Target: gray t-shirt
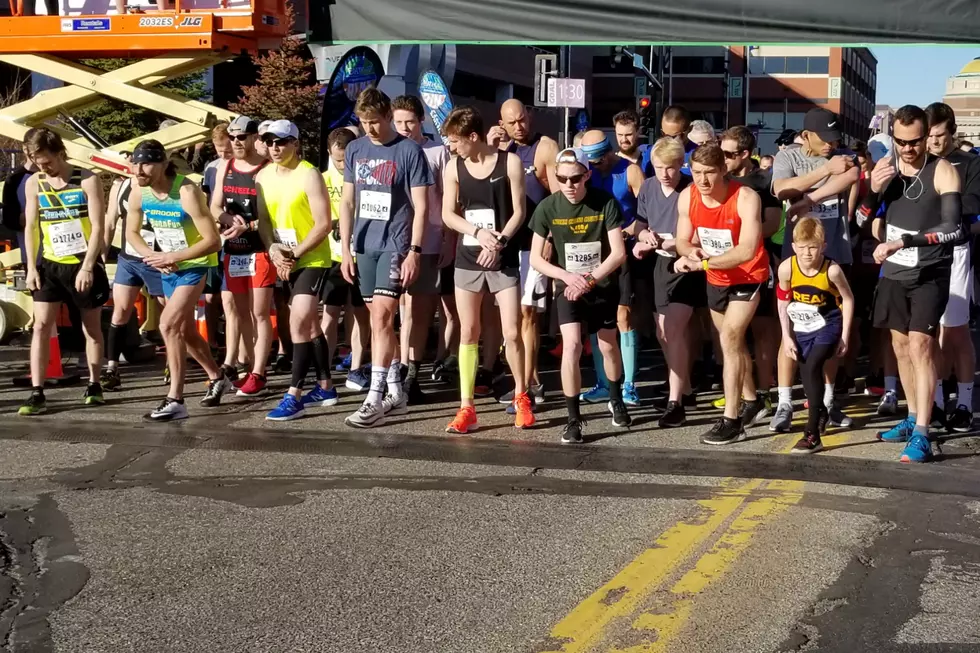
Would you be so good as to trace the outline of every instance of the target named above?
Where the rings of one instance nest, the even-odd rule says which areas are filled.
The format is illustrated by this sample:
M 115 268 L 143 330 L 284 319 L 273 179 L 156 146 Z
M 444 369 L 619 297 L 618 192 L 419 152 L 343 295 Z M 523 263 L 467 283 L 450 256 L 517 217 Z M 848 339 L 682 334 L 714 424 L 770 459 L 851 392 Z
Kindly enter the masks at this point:
M 355 184 L 353 245 L 356 253 L 375 252 L 389 252 L 406 253 L 411 243 L 414 209 L 411 197 L 411 188 L 433 186 L 433 176 L 422 148 L 412 140 L 397 135 L 385 145 L 374 145 L 366 135 L 349 143 L 345 153 L 344 182 Z
M 847 217 L 848 213 L 848 195 L 845 191 L 834 198 L 830 198 L 817 205 L 805 216 L 820 219 L 825 231 L 827 247 L 826 256 L 841 264 L 852 264 L 853 258 Z M 777 153 L 774 159 L 772 177 L 773 181 L 804 176 L 827 163 L 827 159 L 820 156 L 809 156 L 803 152 L 803 147 L 785 149 Z M 787 222 L 782 254 L 784 259 L 792 255 L 792 225 Z M 816 189 L 826 183 L 826 179 L 809 189 Z M 831 155 L 847 153 L 838 151 Z
M 646 179 L 641 186 L 638 197 L 638 203 L 637 214 L 639 219 L 647 223 L 650 230 L 667 239 L 674 239 L 676 235 L 676 227 L 678 215 L 678 200 L 680 193 L 691 183 L 691 178 L 682 174 L 679 185 L 669 195 L 665 195 L 660 181 L 655 178 Z M 659 255 L 672 256 L 662 250 L 658 250 Z

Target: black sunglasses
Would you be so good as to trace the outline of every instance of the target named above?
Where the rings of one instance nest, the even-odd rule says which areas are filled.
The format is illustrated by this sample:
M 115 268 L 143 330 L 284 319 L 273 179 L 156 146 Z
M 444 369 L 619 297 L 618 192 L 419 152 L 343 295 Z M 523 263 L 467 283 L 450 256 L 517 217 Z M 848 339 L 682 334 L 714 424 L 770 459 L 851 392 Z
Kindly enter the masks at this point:
M 583 179 L 585 177 L 585 173 L 581 173 L 576 175 L 568 176 L 556 175 L 556 180 L 561 184 L 563 184 L 571 182 L 571 184 L 576 185 L 580 183 Z
M 922 136 L 916 139 L 905 140 L 893 137 L 893 140 L 896 145 L 904 147 L 913 147 L 918 145 L 925 141 L 926 136 Z
M 722 150 L 725 158 L 731 160 L 735 159 L 739 156 L 740 152 L 732 152 Z
M 229 135 L 230 139 L 233 141 L 243 142 L 255 134 L 239 134 L 237 135 Z
M 270 147 L 274 145 L 277 147 L 283 147 L 292 143 L 297 139 L 291 137 L 283 138 L 267 137 L 263 137 L 263 143 Z

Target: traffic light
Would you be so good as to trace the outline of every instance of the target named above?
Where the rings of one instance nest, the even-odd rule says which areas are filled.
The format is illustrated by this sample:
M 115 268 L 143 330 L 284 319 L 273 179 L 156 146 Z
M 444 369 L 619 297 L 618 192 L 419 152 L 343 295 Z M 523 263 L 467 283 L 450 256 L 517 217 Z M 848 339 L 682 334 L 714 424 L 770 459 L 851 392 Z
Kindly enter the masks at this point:
M 636 112 L 639 118 L 639 132 L 643 134 L 647 133 L 650 129 L 654 127 L 653 122 L 653 108 L 651 95 L 643 95 L 636 98 Z
M 636 98 L 636 111 L 638 115 L 642 115 L 651 105 L 651 96 L 647 95 L 641 95 Z
M 613 46 L 610 50 L 610 54 L 614 68 L 621 64 L 626 56 L 624 46 Z

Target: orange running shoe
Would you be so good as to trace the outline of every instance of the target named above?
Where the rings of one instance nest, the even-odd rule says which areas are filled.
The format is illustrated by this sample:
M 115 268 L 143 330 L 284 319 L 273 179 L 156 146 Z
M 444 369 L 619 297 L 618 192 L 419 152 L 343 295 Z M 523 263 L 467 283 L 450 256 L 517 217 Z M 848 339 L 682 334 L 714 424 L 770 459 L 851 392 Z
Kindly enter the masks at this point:
M 516 408 L 515 427 L 520 429 L 532 427 L 536 424 L 536 419 L 532 411 L 531 399 L 526 392 L 515 396 L 514 402 Z
M 446 428 L 446 433 L 466 434 L 476 430 L 478 426 L 476 413 L 474 408 L 470 406 L 465 406 L 460 408 L 455 418 Z

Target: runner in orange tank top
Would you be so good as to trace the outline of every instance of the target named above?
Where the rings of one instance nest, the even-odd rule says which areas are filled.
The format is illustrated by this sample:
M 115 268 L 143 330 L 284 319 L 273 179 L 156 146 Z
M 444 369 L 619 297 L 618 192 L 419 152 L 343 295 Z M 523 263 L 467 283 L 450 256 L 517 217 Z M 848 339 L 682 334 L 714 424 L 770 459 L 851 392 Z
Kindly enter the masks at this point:
M 745 438 L 743 419 L 756 415 L 765 403 L 757 396 L 745 334 L 759 304 L 761 287 L 769 280 L 768 254 L 763 246 L 761 226 L 761 201 L 755 190 L 727 178 L 724 153 L 719 144 L 709 143 L 698 148 L 691 156 L 691 167 L 694 183 L 679 195 L 676 246 L 679 257 L 674 271 L 692 273 L 705 270 L 707 278 L 707 297 L 713 323 L 719 334 L 723 357 L 724 389 L 726 402 L 724 415 L 700 440 L 706 444 L 729 444 Z M 741 397 L 758 397 L 753 401 L 745 401 L 739 410 Z

